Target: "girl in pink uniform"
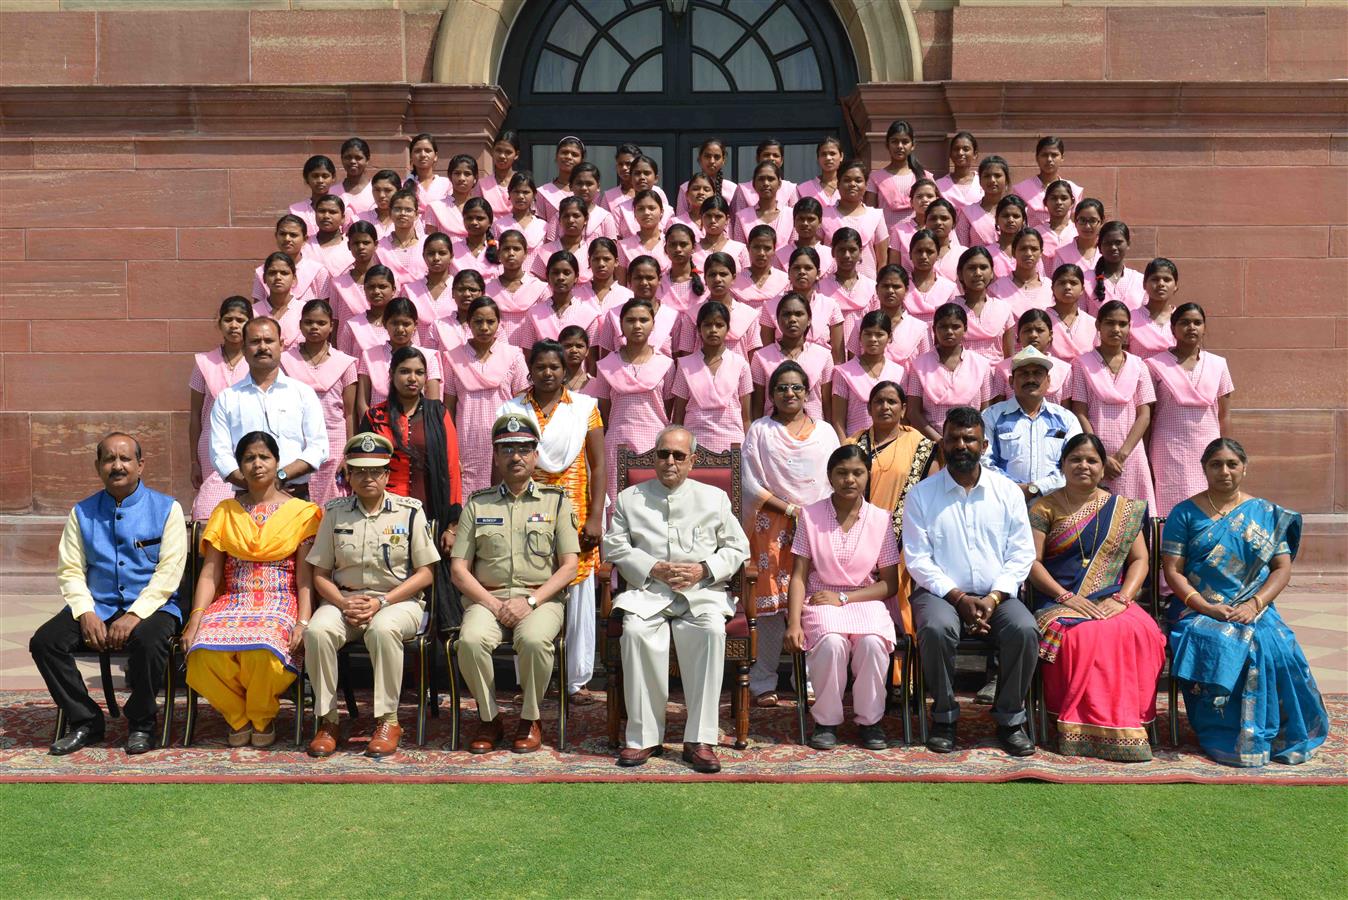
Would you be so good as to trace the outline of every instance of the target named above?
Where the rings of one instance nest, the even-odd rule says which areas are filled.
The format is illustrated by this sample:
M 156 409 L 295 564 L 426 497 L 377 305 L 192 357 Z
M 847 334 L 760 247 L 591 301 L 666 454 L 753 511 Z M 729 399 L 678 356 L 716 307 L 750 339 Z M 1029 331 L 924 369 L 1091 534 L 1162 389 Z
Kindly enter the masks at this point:
M 725 162 L 726 150 L 724 142 L 717 138 L 710 138 L 699 144 L 697 161 L 702 173 L 709 180 L 713 194 L 722 196 L 728 203 L 734 200 L 736 188 L 735 182 L 724 179 L 722 170 Z M 689 185 L 686 181 L 679 189 L 676 214 L 692 219 L 700 207 L 690 205 L 687 194 Z
M 364 288 L 364 282 L 369 269 L 376 265 L 377 234 L 374 226 L 367 222 L 359 221 L 349 226 L 347 234 L 347 245 L 352 257 L 352 263 L 332 279 L 330 301 L 338 324 L 337 331 L 340 336 L 341 324 L 350 318 L 364 313 L 368 308 Z
M 530 272 L 537 278 L 544 281 L 547 276 L 547 261 L 558 251 L 570 252 L 580 263 L 579 283 L 587 283 L 591 276 L 588 266 L 588 240 L 585 235 L 590 211 L 589 205 L 582 197 L 568 196 L 561 199 L 555 214 L 554 222 L 558 235 L 556 239 L 548 241 L 533 250 Z
M 626 271 L 632 260 L 639 256 L 650 255 L 658 261 L 663 269 L 668 268 L 669 262 L 664 250 L 664 234 L 661 227 L 664 220 L 664 206 L 659 194 L 649 189 L 643 189 L 636 194 L 632 202 L 632 213 L 636 229 L 618 243 L 620 281 L 626 282 Z
M 832 234 L 832 250 L 835 263 L 834 273 L 821 279 L 817 288 L 818 294 L 831 298 L 838 307 L 843 319 L 844 339 L 854 331 L 860 318 L 875 301 L 875 280 L 859 272 L 859 263 L 865 256 L 861 236 L 853 229 L 843 226 Z
M 593 381 L 593 377 L 588 368 L 593 348 L 585 331 L 578 327 L 566 327 L 559 335 L 559 342 L 563 348 L 563 359 L 565 370 L 566 389 L 575 392 L 582 392 L 590 395 L 589 388 Z
M 477 271 L 486 279 L 495 278 L 500 274 L 499 247 L 496 236 L 492 229 L 492 221 L 490 205 L 484 198 L 472 197 L 464 204 L 463 219 L 466 236 L 452 242 L 452 256 L 449 266 L 452 273 L 470 269 Z
M 362 214 L 376 208 L 371 188 L 371 175 L 367 174 L 371 153 L 368 143 L 358 137 L 351 137 L 342 143 L 340 150 L 340 158 L 344 173 L 342 181 L 329 187 L 329 192 L 342 198 L 353 220 Z
M 573 296 L 580 266 L 574 256 L 566 251 L 557 251 L 548 259 L 547 272 L 550 297 L 548 302 L 534 303 L 521 324 L 510 337 L 510 342 L 527 352 L 540 340 L 556 340 L 563 328 L 573 325 L 583 328 L 592 342 L 597 335 L 601 311 L 599 305 L 592 300 L 581 300 Z
M 852 160 L 845 164 L 839 171 L 839 193 L 837 205 L 824 210 L 822 230 L 824 237 L 830 240 L 833 233 L 843 227 L 850 227 L 859 234 L 864 251 L 859 262 L 859 272 L 872 279 L 878 268 L 888 263 L 888 237 L 889 229 L 882 211 L 864 203 L 868 167 L 861 160 Z
M 664 247 L 669 266 L 661 281 L 660 296 L 663 302 L 673 307 L 681 313 L 693 310 L 705 293 L 705 284 L 693 260 L 696 237 L 694 231 L 687 225 L 677 223 L 667 228 Z
M 278 251 L 268 256 L 262 267 L 264 284 L 267 291 L 266 298 L 258 300 L 253 305 L 254 317 L 269 316 L 280 324 L 282 343 L 284 347 L 294 346 L 301 338 L 299 326 L 302 301 L 296 299 L 293 291 L 295 283 L 295 265 L 291 257 L 285 253 Z
M 404 347 L 414 347 L 424 351 L 424 346 L 417 342 L 418 316 L 415 306 L 406 297 L 396 297 L 387 304 L 383 312 L 383 326 L 387 340 L 361 349 L 357 366 L 358 384 L 356 403 L 356 417 L 358 421 L 370 409 L 383 403 L 389 395 L 389 367 L 393 353 Z M 434 355 L 428 353 L 425 392 L 432 399 L 440 399 L 442 378 L 440 362 Z
M 932 349 L 930 329 L 926 322 L 915 316 L 907 313 L 905 306 L 910 283 L 909 275 L 901 266 L 888 265 L 880 270 L 875 299 L 865 312 L 882 311 L 891 319 L 891 338 L 886 348 L 886 354 L 892 360 L 907 368 L 917 355 Z M 860 336 L 860 318 L 847 336 L 846 348 L 848 353 L 855 356 L 861 353 Z
M 937 244 L 937 252 L 932 264 L 937 273 L 952 282 L 958 282 L 958 262 L 961 255 L 966 248 L 955 236 L 956 223 L 954 206 L 947 201 L 938 198 L 928 205 L 926 217 L 926 229 L 935 237 Z
M 591 241 L 588 248 L 589 264 L 591 279 L 589 283 L 576 285 L 575 295 L 578 300 L 593 300 L 606 317 L 610 312 L 615 313 L 614 324 L 617 332 L 616 312 L 633 294 L 631 290 L 617 282 L 618 262 L 618 252 L 616 242 L 608 238 L 600 237 Z
M 1016 236 L 1027 227 L 1024 201 L 1013 194 L 1003 198 L 998 205 L 996 217 L 997 227 L 997 237 L 995 242 L 984 245 L 992 257 L 995 277 L 1001 277 L 1014 271 L 1016 264 L 1013 247 Z
M 383 314 L 385 306 L 396 296 L 397 282 L 391 270 L 384 265 L 372 265 L 365 273 L 362 286 L 365 301 L 359 312 L 343 318 L 338 329 L 336 344 L 337 348 L 348 355 L 359 359 L 360 351 L 383 342 L 387 339 L 383 327 Z
M 906 268 L 911 266 L 908 248 L 913 235 L 919 230 L 925 227 L 926 210 L 940 195 L 935 183 L 929 179 L 923 178 L 914 182 L 910 194 L 911 213 L 894 224 L 889 234 L 888 264 L 902 265 Z
M 417 194 L 411 190 L 404 189 L 395 193 L 389 204 L 394 224 L 393 231 L 378 241 L 376 253 L 381 263 L 392 270 L 400 283 L 408 283 L 418 280 L 426 274 L 422 248 L 424 236 L 417 231 Z
M 892 323 L 887 314 L 880 311 L 871 311 L 862 316 L 859 331 L 860 354 L 835 368 L 832 381 L 832 408 L 829 420 L 839 435 L 840 443 L 849 436 L 868 428 L 872 425 L 868 404 L 871 391 L 881 381 L 902 382 L 905 375 L 904 367 L 890 358 L 887 352 L 893 329 Z
M 977 203 L 982 199 L 983 193 L 977 169 L 978 163 L 978 143 L 975 136 L 967 131 L 959 131 L 951 138 L 948 153 L 950 171 L 935 182 L 941 195 L 961 209 Z
M 845 349 L 842 313 L 832 299 L 817 292 L 819 272 L 817 256 L 811 248 L 799 248 L 793 252 L 788 270 L 792 292 L 804 299 L 811 309 L 811 324 L 807 339 L 822 346 L 829 351 L 835 364 L 841 364 L 845 358 Z M 765 346 L 779 337 L 777 311 L 780 301 L 770 301 L 761 308 L 760 323 L 763 329 L 762 339 Z
M 583 234 L 587 242 L 597 237 L 618 238 L 618 231 L 616 221 L 608 211 L 600 204 L 601 196 L 600 173 L 596 166 L 589 162 L 576 165 L 572 170 L 570 178 L 570 187 L 573 195 L 586 201 L 588 208 L 586 223 Z M 548 236 L 555 237 L 555 231 Z
M 843 149 L 841 141 L 836 137 L 831 136 L 823 139 L 816 147 L 816 156 L 820 175 L 798 185 L 797 190 L 798 198 L 802 200 L 808 198 L 815 200 L 823 206 L 831 206 L 836 204 L 838 197 L 838 181 L 839 169 L 843 161 Z
M 1016 351 L 1032 346 L 1050 358 L 1049 382 L 1045 392 L 1045 399 L 1065 407 L 1068 401 L 1067 390 L 1070 383 L 1072 368 L 1069 363 L 1052 356 L 1053 324 L 1047 311 L 1038 308 L 1028 310 L 1018 318 L 1016 329 Z M 1009 357 L 993 365 L 991 379 L 992 403 L 1013 397 L 1014 392 L 1010 385 L 1013 358 Z
M 423 244 L 422 250 L 427 269 L 426 275 L 416 281 L 403 285 L 402 295 L 412 301 L 418 312 L 418 340 L 423 346 L 427 345 L 438 319 L 456 310 L 451 284 L 452 280 L 449 269 L 452 253 L 449 235 L 437 232 L 427 236 Z
M 891 160 L 884 168 L 872 170 L 868 173 L 865 201 L 869 206 L 881 209 L 884 217 L 886 234 L 902 219 L 908 215 L 911 208 L 911 188 L 917 180 L 926 177 L 926 171 L 917 158 L 915 151 L 915 134 L 910 123 L 897 119 L 887 128 L 885 144 Z
M 628 272 L 631 299 L 643 300 L 650 305 L 654 321 L 645 327 L 645 339 L 648 345 L 663 355 L 672 357 L 674 353 L 673 336 L 682 316 L 678 308 L 662 299 L 661 286 L 662 281 L 660 265 L 654 257 L 643 255 L 633 259 Z M 619 305 L 610 304 L 602 320 L 596 344 L 605 353 L 613 353 L 625 346 L 625 339 L 622 327 L 622 309 L 626 307 L 625 301 Z
M 485 295 L 485 283 L 480 274 L 473 270 L 463 270 L 455 275 L 450 291 L 450 302 L 436 301 L 436 314 L 426 338 L 422 341 L 422 345 L 436 354 L 441 362 L 449 351 L 467 342 L 472 334 L 468 324 L 468 310 L 474 301 Z
M 659 199 L 659 218 L 658 230 L 662 233 L 666 225 L 672 220 L 674 212 L 658 183 L 659 164 L 652 158 L 638 154 L 631 166 L 631 179 L 634 193 L 614 198 L 609 205 L 610 212 L 616 219 L 620 236 L 626 238 L 635 234 L 641 229 L 635 211 L 636 196 L 645 191 L 653 191 Z
M 773 414 L 772 399 L 766 387 L 776 367 L 789 360 L 797 364 L 807 373 L 809 388 L 804 402 L 807 414 L 820 422 L 824 421 L 824 409 L 832 410 L 831 384 L 834 370 L 834 358 L 826 347 L 808 340 L 811 323 L 811 307 L 807 300 L 797 293 L 789 292 L 776 305 L 777 341 L 765 344 L 754 356 L 751 362 L 751 372 L 755 386 L 753 405 L 754 419 Z
M 474 158 L 465 154 L 458 154 L 451 159 L 448 169 L 451 190 L 442 198 L 423 204 L 420 210 L 425 231 L 440 231 L 454 238 L 463 238 L 467 232 L 462 216 L 468 199 L 477 198 L 478 166 Z M 489 203 L 487 209 L 487 220 L 489 226 L 493 216 Z
M 737 214 L 746 209 L 763 207 L 762 201 L 766 188 L 758 182 L 759 167 L 764 163 L 771 163 L 775 168 L 777 179 L 775 187 L 769 188 L 776 208 L 789 208 L 798 200 L 796 184 L 782 177 L 784 162 L 784 146 L 780 140 L 769 137 L 760 142 L 756 149 L 755 166 L 751 180 L 738 185 L 735 199 L 732 204 L 732 208 Z M 747 230 L 738 238 L 744 241 Z
M 1203 450 L 1212 440 L 1230 433 L 1229 416 L 1230 397 L 1234 388 L 1225 359 L 1202 349 L 1206 319 L 1205 311 L 1196 303 L 1183 303 L 1172 314 L 1172 326 L 1177 346 L 1146 360 L 1157 396 L 1148 449 L 1155 477 L 1158 516 L 1168 516 L 1175 505 L 1206 490 L 1208 486 L 1200 459 Z
M 1104 459 L 1106 486 L 1115 495 L 1144 501 L 1154 510 L 1156 500 L 1144 439 L 1151 422 L 1156 396 L 1148 368 L 1143 360 L 1125 350 L 1129 338 L 1130 310 L 1119 301 L 1110 301 L 1101 308 L 1099 317 L 1100 347 L 1078 357 L 1072 364 L 1072 376 L 1067 395 L 1085 433 L 1094 433 L 1101 439 L 1109 455 Z
M 317 227 L 315 212 L 318 201 L 329 194 L 330 189 L 336 179 L 336 170 L 333 161 L 325 155 L 314 155 L 307 159 L 303 168 L 303 179 L 310 191 L 310 196 L 289 206 L 288 213 L 296 216 L 305 222 L 308 233 L 316 233 Z
M 1131 236 L 1127 225 L 1120 221 L 1109 221 L 1101 227 L 1098 240 L 1100 255 L 1095 265 L 1093 289 L 1087 301 L 1088 309 L 1095 310 L 1110 300 L 1120 300 L 1132 310 L 1141 308 L 1147 303 L 1143 275 L 1135 270 L 1126 268 L 1125 261 Z
M 547 282 L 522 269 L 523 263 L 529 255 L 523 235 L 519 231 L 511 230 L 503 233 L 499 238 L 498 257 L 501 267 L 501 275 L 488 283 L 486 295 L 495 302 L 501 341 L 508 341 L 513 332 L 522 324 L 531 307 L 546 298 L 548 291 Z
M 1149 262 L 1144 273 L 1144 286 L 1147 296 L 1147 303 L 1139 309 L 1132 310 L 1127 349 L 1133 354 L 1145 360 L 1166 351 L 1175 346 L 1175 338 L 1170 326 L 1170 318 L 1174 311 L 1173 299 L 1178 289 L 1179 276 L 1176 264 L 1169 259 L 1158 257 Z
M 729 255 L 735 260 L 737 267 L 747 267 L 749 263 L 747 248 L 742 242 L 732 239 L 729 232 L 730 220 L 730 206 L 722 197 L 714 196 L 704 201 L 700 208 L 699 222 L 701 227 L 701 237 L 694 248 L 693 257 L 694 266 L 701 270 L 705 270 L 705 261 L 710 254 L 721 253 Z
M 331 291 L 331 280 L 347 268 L 354 260 L 343 231 L 346 218 L 346 209 L 341 198 L 334 195 L 327 195 L 316 202 L 314 210 L 317 230 L 310 236 L 306 244 L 306 258 L 313 259 L 321 264 L 329 277 L 329 286 Z M 330 292 L 328 299 L 333 299 Z
M 982 159 L 978 168 L 980 185 L 983 195 L 978 202 L 965 207 L 960 212 L 956 235 L 959 242 L 965 247 L 990 244 L 996 239 L 996 211 L 1001 200 L 1011 192 L 1009 165 L 1005 159 L 995 154 Z
M 954 300 L 968 312 L 967 331 L 965 345 L 970 351 L 983 355 L 991 365 L 1011 355 L 1015 317 L 1008 303 L 989 296 L 987 290 L 993 280 L 991 256 L 985 248 L 975 247 L 964 251 L 959 262 L 959 283 L 962 294 Z
M 736 263 L 732 257 L 723 253 L 713 253 L 707 259 L 703 278 L 707 291 L 704 301 L 696 306 L 697 314 L 691 309 L 681 315 L 674 331 L 675 356 L 679 357 L 696 352 L 703 344 L 697 318 L 708 303 L 714 301 L 726 309 L 726 331 L 721 337 L 721 342 L 727 350 L 748 361 L 754 352 L 762 346 L 758 309 L 746 303 L 736 301 L 730 289 L 736 277 Z
M 438 145 L 430 133 L 419 133 L 409 140 L 409 154 L 412 172 L 407 180 L 413 184 L 406 186 L 414 189 L 419 208 L 442 199 L 451 192 L 451 179 L 434 174 L 434 168 L 438 160 Z
M 749 233 L 746 244 L 750 267 L 739 272 L 731 287 L 731 292 L 738 301 L 751 306 L 760 311 L 769 302 L 776 299 L 789 289 L 789 280 L 784 271 L 775 267 L 775 232 L 771 226 L 759 224 L 753 227 Z
M 1044 244 L 1043 255 L 1046 260 L 1050 260 L 1057 253 L 1058 248 L 1073 242 L 1078 234 L 1072 219 L 1076 196 L 1070 183 L 1062 180 L 1056 180 L 1048 185 L 1044 193 L 1044 202 L 1049 221 L 1040 230 Z
M 627 447 L 641 454 L 653 448 L 659 431 L 669 424 L 667 406 L 673 379 L 674 360 L 651 347 L 648 341 L 655 319 L 655 312 L 650 301 L 634 297 L 619 310 L 624 346 L 599 361 L 595 378 L 588 392 L 599 400 L 601 416 L 606 426 L 605 445 L 608 466 L 607 491 L 610 507 L 616 497 L 618 448 Z
M 736 238 L 747 245 L 750 235 L 758 225 L 769 225 L 775 233 L 774 245 L 785 245 L 790 242 L 794 229 L 792 205 L 782 202 L 782 185 L 790 183 L 782 180 L 780 166 L 771 161 L 762 161 L 757 164 L 753 172 L 754 202 L 742 205 L 735 214 L 734 231 Z
M 1052 291 L 1050 285 L 1042 276 L 1041 268 L 1042 256 L 1042 237 L 1036 229 L 1025 227 L 1013 238 L 1011 249 L 1016 263 L 1012 271 L 997 278 L 987 290 L 990 296 L 1006 301 L 1011 307 L 1014 315 L 1018 317 L 1029 309 L 1045 309 L 1052 303 Z
M 500 315 L 495 302 L 484 296 L 472 303 L 468 314 L 471 336 L 468 342 L 448 352 L 442 361 L 445 405 L 457 427 L 464 496 L 492 485 L 491 429 L 501 405 L 528 387 L 528 368 L 524 357 L 518 348 L 498 338 Z
M 1068 264 L 1055 271 L 1052 286 L 1053 304 L 1047 311 L 1052 324 L 1053 332 L 1051 356 L 1069 363 L 1082 355 L 1093 351 L 1098 342 L 1096 320 L 1081 309 L 1080 303 L 1083 293 L 1083 279 L 1079 268 Z
M 712 179 L 702 172 L 696 172 L 686 184 L 684 199 L 689 209 L 688 214 L 676 214 L 666 225 L 666 232 L 671 224 L 682 224 L 692 229 L 696 241 L 703 237 L 700 220 L 700 210 L 705 202 L 717 196 Z
M 356 420 L 357 360 L 331 346 L 334 322 L 330 305 L 324 300 L 311 300 L 303 306 L 301 324 L 304 342 L 283 352 L 281 363 L 286 375 L 306 384 L 314 390 L 322 407 L 330 451 L 328 458 L 309 480 L 309 500 L 321 507 L 330 500 L 347 494 L 345 487 L 338 484 L 337 475 L 344 461 L 340 452 L 332 451 L 333 447 L 344 447 L 349 436 L 354 433 Z
M 701 342 L 701 351 L 677 359 L 671 391 L 673 397 L 672 422 L 687 427 L 700 445 L 717 452 L 724 452 L 741 445 L 750 420 L 753 385 L 749 364 L 745 358 L 727 347 L 726 339 L 730 326 L 731 312 L 720 302 L 710 299 L 696 311 L 695 330 Z
M 291 288 L 296 299 L 302 302 L 317 298 L 326 299 L 330 294 L 330 277 L 325 266 L 318 258 L 316 253 L 306 256 L 303 252 L 307 244 L 308 227 L 302 219 L 292 214 L 286 214 L 278 220 L 275 231 L 276 249 L 289 256 L 294 265 L 295 280 Z M 255 270 L 252 293 L 254 301 L 263 301 L 268 295 L 268 289 L 264 282 L 264 266 L 258 266 Z M 297 327 L 298 313 L 295 318 Z
M 905 300 L 905 307 L 909 313 L 929 326 L 932 322 L 936 309 L 953 301 L 960 291 L 956 283 L 939 272 L 936 267 L 940 259 L 940 239 L 932 230 L 924 228 L 915 233 L 910 243 L 910 256 L 912 267 L 912 276 Z M 948 204 L 940 211 L 949 216 Z
M 390 204 L 394 195 L 402 189 L 402 180 L 396 171 L 385 169 L 375 174 L 370 183 L 370 188 L 373 206 L 357 215 L 357 220 L 367 222 L 376 228 L 377 238 L 382 238 L 393 231 L 394 225 Z M 418 218 L 415 227 L 420 233 L 421 224 Z
M 507 214 L 498 216 L 494 224 L 494 230 L 499 236 L 510 230 L 519 231 L 525 239 L 528 255 L 523 265 L 524 271 L 529 271 L 532 265 L 534 249 L 540 247 L 546 242 L 548 223 L 535 213 L 536 186 L 529 172 L 519 172 L 510 180 L 509 189 L 510 208 Z
M 903 382 L 903 388 L 908 397 L 908 420 L 921 434 L 939 442 L 946 414 L 956 406 L 968 406 L 981 410 L 989 402 L 991 391 L 991 368 L 986 357 L 965 348 L 965 335 L 969 319 L 965 308 L 957 303 L 946 303 L 935 312 L 933 329 L 935 348 L 915 358 Z
M 633 182 L 631 168 L 636 159 L 642 155 L 642 147 L 630 142 L 623 142 L 615 149 L 615 172 L 618 184 L 603 193 L 601 204 L 613 214 L 616 205 L 624 199 L 630 199 L 636 191 Z
M 210 414 L 219 393 L 248 375 L 249 369 L 243 357 L 243 328 L 255 316 L 251 305 L 244 297 L 232 296 L 223 301 L 219 309 L 217 325 L 221 335 L 221 345 L 207 352 L 196 354 L 192 373 L 189 380 L 190 402 L 189 435 L 193 451 L 190 476 L 192 487 L 197 490 L 191 512 L 193 521 L 206 521 L 219 502 L 234 498 L 235 489 L 218 474 L 211 460 L 210 445 Z
M 1034 157 L 1039 170 L 1036 175 L 1019 183 L 1014 188 L 1014 192 L 1027 203 L 1029 224 L 1037 228 L 1045 228 L 1050 221 L 1045 202 L 1046 188 L 1055 181 L 1064 180 L 1059 171 L 1065 152 L 1065 144 L 1059 137 L 1047 136 L 1038 140 Z M 1080 186 L 1068 181 L 1073 196 L 1080 196 L 1083 190 Z
M 508 215 L 511 211 L 512 205 L 509 193 L 509 186 L 516 174 L 515 167 L 519 160 L 520 148 L 517 132 L 513 130 L 506 130 L 501 132 L 492 146 L 491 151 L 493 169 L 491 173 L 482 175 L 477 182 L 476 195 L 486 199 L 491 207 L 494 217 Z
M 779 245 L 776 252 L 775 263 L 777 268 L 786 271 L 796 250 L 808 248 L 814 251 L 820 260 L 820 275 L 832 273 L 834 267 L 830 249 L 822 238 L 823 216 L 824 208 L 816 198 L 805 197 L 799 200 L 793 210 L 794 242 Z
M 550 223 L 555 221 L 561 200 L 570 195 L 570 176 L 574 167 L 584 161 L 586 150 L 584 142 L 571 134 L 558 141 L 554 157 L 558 175 L 553 180 L 539 187 L 537 194 L 537 213 Z
M 1099 257 L 1098 238 L 1100 229 L 1104 222 L 1104 204 L 1095 198 L 1084 198 L 1077 203 L 1073 216 L 1073 225 L 1077 233 L 1072 242 L 1059 245 L 1050 262 L 1046 261 L 1046 269 L 1054 272 L 1059 265 L 1071 263 L 1080 267 L 1088 285 L 1094 285 L 1094 268 Z

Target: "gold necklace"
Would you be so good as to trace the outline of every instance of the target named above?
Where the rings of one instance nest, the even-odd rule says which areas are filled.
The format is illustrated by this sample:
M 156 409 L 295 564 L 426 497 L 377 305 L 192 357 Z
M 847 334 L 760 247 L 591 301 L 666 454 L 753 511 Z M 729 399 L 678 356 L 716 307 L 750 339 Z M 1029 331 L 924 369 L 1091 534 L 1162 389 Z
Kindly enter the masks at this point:
M 1204 497 L 1217 519 L 1222 519 L 1232 511 L 1239 504 L 1241 492 L 1238 490 L 1232 503 L 1231 509 L 1223 510 L 1218 508 L 1212 500 L 1210 493 L 1210 489 L 1204 491 Z

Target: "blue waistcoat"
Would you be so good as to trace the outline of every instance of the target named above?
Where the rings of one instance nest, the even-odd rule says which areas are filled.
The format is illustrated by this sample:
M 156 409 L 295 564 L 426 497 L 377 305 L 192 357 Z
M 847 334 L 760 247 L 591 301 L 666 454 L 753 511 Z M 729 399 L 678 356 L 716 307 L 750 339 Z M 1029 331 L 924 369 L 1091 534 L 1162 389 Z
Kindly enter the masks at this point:
M 169 523 L 168 519 L 174 499 L 147 487 L 142 483 L 119 505 L 107 491 L 100 491 L 77 504 L 74 509 L 81 533 L 86 562 L 86 582 L 94 599 L 96 614 L 104 621 L 129 608 L 148 584 L 159 561 L 162 537 L 167 525 L 182 527 L 182 523 Z M 177 587 L 162 609 L 181 620 Z

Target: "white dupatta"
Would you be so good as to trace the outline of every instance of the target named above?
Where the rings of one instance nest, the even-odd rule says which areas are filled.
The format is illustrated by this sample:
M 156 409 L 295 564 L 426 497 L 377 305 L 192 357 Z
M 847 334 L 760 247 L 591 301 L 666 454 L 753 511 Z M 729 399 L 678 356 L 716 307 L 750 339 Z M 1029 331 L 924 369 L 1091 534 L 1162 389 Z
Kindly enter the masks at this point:
M 794 439 L 784 425 L 769 416 L 755 420 L 750 426 L 742 445 L 743 485 L 746 511 L 757 511 L 767 496 L 774 495 L 798 506 L 804 507 L 829 495 L 831 491 L 826 472 L 828 456 L 840 446 L 835 431 L 823 421 L 815 420 L 813 433 L 801 440 Z
M 538 445 L 538 469 L 557 476 L 569 469 L 584 450 L 590 418 L 598 403 L 595 398 L 574 391 L 566 390 L 568 402 L 559 402 L 546 427 L 540 427 L 541 439 Z M 505 402 L 498 411 L 498 416 L 513 414 L 524 416 L 539 424 L 526 392 Z

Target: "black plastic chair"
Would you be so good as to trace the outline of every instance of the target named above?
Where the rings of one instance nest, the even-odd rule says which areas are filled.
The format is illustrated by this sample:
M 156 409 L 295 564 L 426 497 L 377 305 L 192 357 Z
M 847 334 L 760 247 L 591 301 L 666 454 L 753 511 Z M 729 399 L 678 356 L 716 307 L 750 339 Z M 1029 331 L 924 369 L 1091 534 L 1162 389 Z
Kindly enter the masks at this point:
M 1162 586 L 1164 578 L 1161 566 L 1161 546 L 1163 529 L 1166 521 L 1165 516 L 1153 519 L 1149 536 L 1150 587 L 1147 593 L 1151 607 L 1150 611 L 1165 637 L 1165 667 L 1160 676 L 1164 682 L 1168 700 L 1168 734 L 1171 747 L 1179 747 L 1179 691 L 1178 682 L 1173 675 L 1173 653 L 1169 638 L 1169 631 L 1165 616 Z M 1157 742 L 1155 721 L 1148 724 L 1149 736 L 1153 743 Z
M 896 686 L 899 694 L 901 725 L 904 745 L 909 746 L 912 742 L 911 720 L 909 714 L 912 682 L 909 661 L 914 652 L 915 638 L 907 633 L 900 633 L 890 657 L 889 675 L 887 687 L 887 701 L 893 701 Z M 807 742 L 807 703 L 803 693 L 797 703 L 798 742 L 804 746 Z M 799 686 L 807 683 L 806 661 L 804 653 L 792 653 L 792 659 L 795 684 Z M 900 675 L 897 687 L 893 677 L 896 669 Z

